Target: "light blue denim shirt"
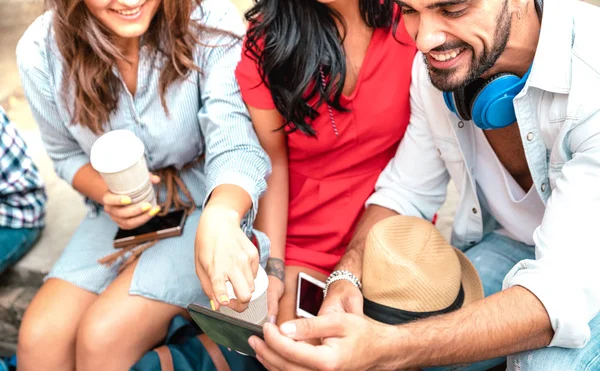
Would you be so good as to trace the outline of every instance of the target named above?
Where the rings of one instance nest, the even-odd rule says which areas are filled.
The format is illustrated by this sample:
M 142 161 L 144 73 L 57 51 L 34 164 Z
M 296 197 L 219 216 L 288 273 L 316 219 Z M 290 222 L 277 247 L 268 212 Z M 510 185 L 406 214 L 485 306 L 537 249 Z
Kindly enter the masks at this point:
M 583 347 L 591 337 L 588 322 L 600 312 L 600 229 L 599 222 L 600 205 L 600 9 L 577 0 L 545 0 L 540 38 L 530 76 L 525 87 L 514 101 L 522 142 L 535 187 L 546 207 L 542 223 L 534 233 L 536 259 L 520 261 L 505 278 L 504 287 L 520 285 L 534 293 L 545 306 L 555 333 L 550 346 Z M 441 92 L 431 85 L 422 54 L 415 57 L 411 94 L 411 122 L 396 155 L 379 178 L 375 192 L 367 203 L 381 205 L 403 214 L 431 219 L 445 200 L 448 181 L 451 177 L 461 196 L 453 228 L 452 243 L 463 250 L 479 242 L 486 233 L 498 227 L 486 210 L 482 209 L 475 180 L 485 169 L 476 169 L 475 125 L 471 122 L 464 122 L 446 108 Z
M 120 93 L 117 110 L 113 112 L 107 126 L 109 130 L 124 129 L 133 131 L 145 144 L 145 156 L 151 171 L 173 165 L 180 169 L 204 154 L 204 159 L 190 170 L 183 172 L 182 177 L 197 205 L 202 206 L 214 188 L 223 184 L 235 184 L 246 190 L 252 198 L 253 208 L 244 220 L 244 230 L 249 234 L 257 209 L 259 196 L 266 190 L 266 178 L 271 170 L 268 157 L 259 144 L 233 72 L 241 56 L 241 41 L 227 35 L 204 31 L 194 51 L 194 60 L 202 72 L 191 72 L 188 78 L 175 83 L 167 90 L 166 101 L 169 110 L 168 115 L 161 105 L 159 91 L 160 61 L 155 60 L 151 51 L 143 46 L 140 51 L 137 88 L 134 97 L 124 86 Z M 57 47 L 52 26 L 53 13 L 47 12 L 36 20 L 24 34 L 17 47 L 17 58 L 25 94 L 41 131 L 43 142 L 59 176 L 70 183 L 80 168 L 89 162 L 90 150 L 98 136 L 82 125 L 71 125 L 72 96 L 65 102 L 63 98 L 63 60 Z M 205 0 L 193 15 L 202 25 L 232 32 L 240 36 L 244 35 L 245 27 L 237 10 L 228 0 Z

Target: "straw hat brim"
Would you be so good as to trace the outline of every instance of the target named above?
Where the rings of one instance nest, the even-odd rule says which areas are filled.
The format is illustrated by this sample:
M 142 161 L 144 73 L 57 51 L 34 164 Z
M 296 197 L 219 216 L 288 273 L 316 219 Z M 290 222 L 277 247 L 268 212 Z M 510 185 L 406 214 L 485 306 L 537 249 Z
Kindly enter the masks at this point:
M 462 277 L 461 281 L 464 293 L 464 298 L 463 307 L 473 302 L 480 300 L 484 298 L 484 290 L 477 272 L 473 264 L 462 251 L 454 247 L 453 247 L 460 262 L 461 268 L 461 273 Z

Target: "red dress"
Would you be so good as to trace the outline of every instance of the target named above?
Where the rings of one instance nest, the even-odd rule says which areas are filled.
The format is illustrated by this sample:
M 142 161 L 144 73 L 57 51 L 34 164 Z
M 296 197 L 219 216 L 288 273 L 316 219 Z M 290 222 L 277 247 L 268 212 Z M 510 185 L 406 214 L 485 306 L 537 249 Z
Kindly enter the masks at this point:
M 349 96 L 342 96 L 341 102 L 350 112 L 332 112 L 340 135 L 335 135 L 327 107 L 324 103 L 318 108 L 319 116 L 311 123 L 317 133 L 317 137 L 310 137 L 298 131 L 288 134 L 289 168 L 289 211 L 285 253 L 287 265 L 308 267 L 329 275 L 344 253 L 364 209 L 364 204 L 373 191 L 378 176 L 393 156 L 409 122 L 409 92 L 412 64 L 416 50 L 413 42 L 406 33 L 404 25 L 400 23 L 396 39 L 390 29 L 376 29 L 373 34 L 353 93 Z M 262 83 L 256 62 L 247 55 L 244 50 L 241 61 L 237 67 L 236 74 L 244 100 L 250 106 L 260 109 L 276 109 L 269 89 Z

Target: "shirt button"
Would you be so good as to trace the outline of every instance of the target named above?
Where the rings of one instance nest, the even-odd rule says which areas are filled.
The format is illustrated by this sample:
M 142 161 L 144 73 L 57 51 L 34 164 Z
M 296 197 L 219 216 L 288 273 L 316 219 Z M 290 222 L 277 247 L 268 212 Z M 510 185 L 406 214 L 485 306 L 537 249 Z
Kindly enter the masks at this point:
M 547 187 L 546 188 L 546 183 L 543 183 L 541 186 L 541 191 L 544 192 L 545 192 Z
M 529 132 L 526 137 L 528 141 L 532 141 L 534 137 L 534 133 L 533 132 Z
M 477 214 L 478 210 L 475 208 L 472 209 L 473 214 Z
M 464 123 L 463 121 L 459 121 L 458 123 L 458 127 L 462 129 L 464 127 Z

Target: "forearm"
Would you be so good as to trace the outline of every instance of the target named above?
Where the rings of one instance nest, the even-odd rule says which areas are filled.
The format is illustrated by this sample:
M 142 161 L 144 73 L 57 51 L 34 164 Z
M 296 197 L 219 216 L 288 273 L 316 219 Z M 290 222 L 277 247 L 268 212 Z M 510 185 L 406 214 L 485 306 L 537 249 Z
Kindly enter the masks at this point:
M 75 175 L 72 184 L 73 188 L 88 198 L 100 204 L 102 204 L 103 197 L 109 190 L 105 182 L 101 176 L 90 164 L 85 164 Z
M 362 276 L 362 268 L 364 248 L 367 235 L 373 226 L 378 222 L 388 217 L 399 215 L 392 210 L 376 205 L 371 205 L 366 210 L 357 226 L 352 239 L 348 246 L 346 252 L 336 267 L 336 270 L 347 270 L 353 272 L 360 280 Z
M 289 194 L 289 183 L 287 162 L 283 164 L 274 164 L 272 173 L 267 182 L 267 192 L 260 201 L 258 214 L 254 224 L 255 228 L 265 233 L 269 238 L 271 242 L 271 246 L 270 257 L 285 260 L 285 244 L 287 229 Z
M 469 363 L 498 357 L 547 346 L 553 337 L 553 332 L 548 315 L 543 305 L 534 294 L 522 287 L 515 286 L 452 313 L 414 322 L 409 324 L 389 328 L 390 336 L 386 337 L 383 363 L 390 369 Z
M 239 224 L 252 206 L 252 199 L 249 193 L 241 187 L 233 184 L 223 184 L 216 187 L 211 194 L 209 199 L 205 207 L 219 207 L 225 210 L 230 210 L 237 219 Z

